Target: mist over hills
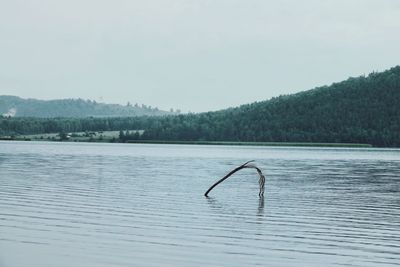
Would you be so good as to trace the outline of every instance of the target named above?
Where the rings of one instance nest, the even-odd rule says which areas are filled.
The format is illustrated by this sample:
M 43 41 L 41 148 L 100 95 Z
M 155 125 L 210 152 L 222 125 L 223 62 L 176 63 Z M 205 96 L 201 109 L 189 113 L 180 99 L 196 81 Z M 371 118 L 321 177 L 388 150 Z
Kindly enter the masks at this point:
M 56 119 L 44 119 L 4 118 L 0 119 L 0 135 L 12 133 L 17 134 L 59 132 L 63 131 L 108 130 L 145 130 L 141 136 L 129 136 L 123 141 L 136 140 L 187 141 L 233 141 L 286 142 L 351 143 L 363 143 L 386 147 L 400 147 L 400 65 L 386 71 L 349 79 L 340 82 L 291 95 L 278 96 L 272 99 L 214 112 L 168 116 L 112 118 Z
M 43 118 L 66 117 L 75 117 L 79 118 L 88 117 L 116 117 L 139 116 L 153 116 L 171 114 L 171 112 L 164 111 L 149 106 L 136 104 L 134 105 L 128 104 L 125 106 L 117 104 L 112 104 L 98 103 L 95 101 L 79 99 L 42 100 L 32 99 L 25 99 L 15 96 L 8 96 L 2 95 L 0 98 L 0 115 L 15 117 L 39 117 Z

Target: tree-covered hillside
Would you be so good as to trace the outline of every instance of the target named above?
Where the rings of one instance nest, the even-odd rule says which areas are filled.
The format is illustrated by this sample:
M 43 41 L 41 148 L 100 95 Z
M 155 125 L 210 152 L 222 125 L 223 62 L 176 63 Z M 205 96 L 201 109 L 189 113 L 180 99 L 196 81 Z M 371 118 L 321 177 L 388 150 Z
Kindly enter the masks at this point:
M 259 102 L 217 112 L 212 112 L 195 115 L 169 117 L 145 130 L 144 139 L 170 140 L 212 140 L 245 141 L 314 142 L 367 143 L 379 146 L 400 146 L 400 66 L 381 73 L 373 73 L 365 77 L 351 78 L 342 82 L 291 95 L 277 97 L 267 101 Z
M 144 105 L 132 105 L 128 103 L 126 106 L 115 104 L 106 104 L 88 100 L 76 99 L 48 100 L 24 99 L 14 96 L 0 96 L 0 115 L 6 116 L 27 117 L 40 117 L 44 118 L 65 117 L 80 117 L 78 118 L 94 116 L 95 117 L 123 117 L 127 116 L 160 115 L 164 115 L 170 113 Z
M 384 72 L 371 74 L 366 77 L 351 78 L 345 81 L 295 94 L 277 97 L 270 100 L 245 105 L 235 108 L 207 113 L 157 117 L 84 119 L 32 120 L 4 119 L 0 120 L 0 134 L 11 133 L 30 133 L 64 131 L 140 129 L 145 130 L 140 139 L 146 140 L 217 141 L 252 141 L 275 142 L 318 142 L 349 143 L 367 143 L 377 146 L 400 147 L 400 65 Z

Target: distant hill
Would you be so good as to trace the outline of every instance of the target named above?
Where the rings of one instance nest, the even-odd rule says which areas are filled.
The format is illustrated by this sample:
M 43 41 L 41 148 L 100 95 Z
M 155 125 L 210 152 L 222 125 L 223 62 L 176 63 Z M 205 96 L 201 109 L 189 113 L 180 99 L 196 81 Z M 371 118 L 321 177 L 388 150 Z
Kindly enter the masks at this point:
M 213 112 L 172 116 L 113 118 L 59 119 L 14 119 L 0 118 L 0 135 L 36 133 L 110 130 L 145 130 L 141 136 L 135 135 L 128 137 L 133 139 L 167 141 L 227 141 L 292 142 L 337 143 L 365 143 L 385 147 L 400 147 L 400 65 L 389 70 L 355 78 L 291 95 L 280 96 L 269 100 L 243 105 L 239 107 Z
M 150 116 L 170 114 L 170 112 L 162 111 L 157 108 L 153 108 L 143 105 L 124 105 L 98 103 L 94 101 L 78 99 L 49 100 L 25 99 L 14 96 L 4 96 L 0 96 L 0 115 L 16 117 L 40 117 L 44 118 L 65 117 L 114 117 L 137 116 L 149 115 Z

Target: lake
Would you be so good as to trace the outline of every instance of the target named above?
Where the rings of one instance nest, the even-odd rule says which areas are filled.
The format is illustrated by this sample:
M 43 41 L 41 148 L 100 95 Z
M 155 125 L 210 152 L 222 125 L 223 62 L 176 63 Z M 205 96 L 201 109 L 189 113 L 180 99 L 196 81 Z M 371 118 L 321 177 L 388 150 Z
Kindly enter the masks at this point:
M 0 267 L 37 267 L 176 266 L 388 266 L 398 266 L 400 262 L 400 149 L 373 149 L 219 146 L 77 143 L 16 142 L 0 142 Z M 247 169 L 237 173 L 211 191 L 209 199 L 202 195 L 212 184 L 238 165 L 254 159 L 266 176 L 265 195 L 263 199 L 258 198 L 258 175 L 253 169 Z

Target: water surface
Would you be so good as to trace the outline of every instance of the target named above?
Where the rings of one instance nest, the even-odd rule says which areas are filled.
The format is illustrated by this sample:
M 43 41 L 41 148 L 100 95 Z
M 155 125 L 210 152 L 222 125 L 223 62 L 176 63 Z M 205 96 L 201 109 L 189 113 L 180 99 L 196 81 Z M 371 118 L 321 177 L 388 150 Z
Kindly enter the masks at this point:
M 170 145 L 8 142 L 0 142 L 0 267 L 40 266 L 44 267 L 71 266 L 93 267 L 112 266 L 399 266 L 400 259 L 400 150 L 389 149 L 301 148 Z M 233 168 L 252 158 L 267 175 L 265 199 L 258 198 L 258 178 L 254 170 L 245 170 L 228 179 L 210 193 L 210 199 L 202 196 L 210 185 Z

